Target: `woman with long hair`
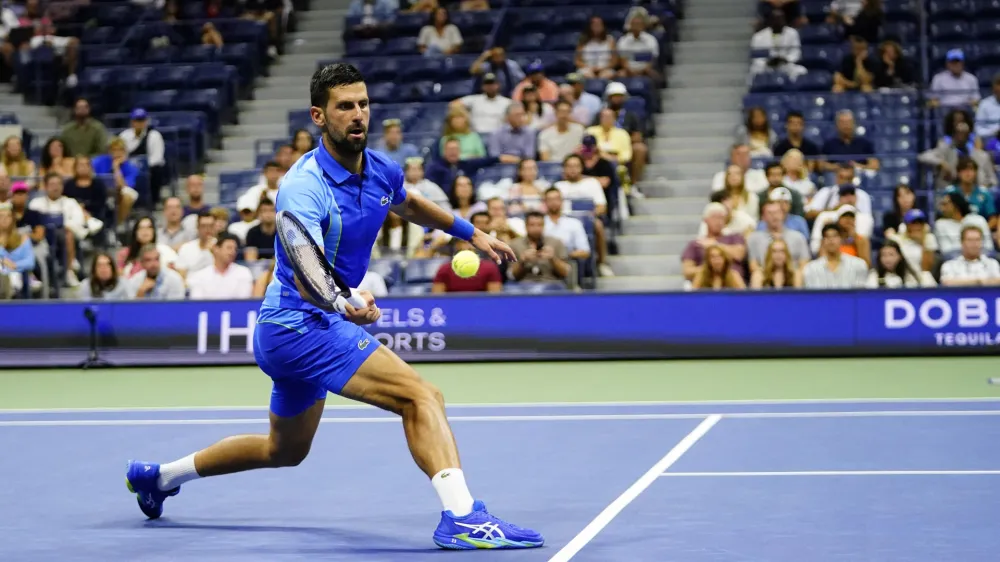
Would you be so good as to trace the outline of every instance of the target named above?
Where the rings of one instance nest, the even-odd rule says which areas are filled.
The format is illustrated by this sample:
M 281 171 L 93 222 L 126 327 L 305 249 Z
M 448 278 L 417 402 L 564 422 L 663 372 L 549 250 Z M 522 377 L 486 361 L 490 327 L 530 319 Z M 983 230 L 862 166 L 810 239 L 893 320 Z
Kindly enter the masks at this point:
M 460 150 L 460 159 L 482 158 L 487 155 L 486 148 L 480 135 L 471 128 L 468 112 L 463 106 L 451 106 L 449 110 L 444 123 L 439 149 L 442 153 L 447 140 L 455 139 L 459 142 Z
M 463 44 L 463 39 L 458 27 L 450 22 L 450 15 L 446 8 L 439 6 L 431 11 L 428 22 L 420 31 L 418 37 L 418 50 L 426 56 L 449 56 L 459 52 Z
M 803 284 L 801 272 L 793 267 L 787 244 L 784 239 L 774 239 L 768 247 L 762 267 L 755 271 L 751 277 L 751 288 L 755 289 L 770 288 L 776 289 L 787 288 L 801 288 Z
M 177 254 L 167 245 L 157 243 L 157 234 L 154 221 L 151 217 L 147 216 L 139 219 L 133 226 L 129 240 L 129 245 L 118 252 L 116 261 L 122 276 L 128 279 L 142 270 L 139 260 L 139 252 L 142 247 L 149 244 L 155 245 L 160 255 L 160 262 L 161 268 L 173 267 L 178 258 Z
M 901 229 L 900 227 L 903 223 L 905 215 L 916 207 L 917 203 L 917 198 L 915 193 L 909 185 L 901 183 L 897 185 L 894 191 L 892 209 L 888 210 L 884 212 L 882 221 L 884 232 L 886 236 L 893 236 Z
M 538 177 L 539 172 L 537 162 L 532 159 L 522 159 L 518 164 L 514 185 L 510 189 L 508 197 L 511 203 L 508 210 L 510 214 L 520 214 L 532 210 L 543 211 L 544 207 L 543 201 L 544 197 L 544 192 L 551 184 L 545 180 Z
M 777 136 L 770 124 L 768 114 L 762 107 L 754 106 L 747 110 L 745 123 L 737 129 L 736 139 L 737 143 L 749 145 L 751 157 L 773 157 L 772 147 L 778 140 Z
M 114 261 L 110 254 L 103 252 L 99 252 L 94 255 L 90 269 L 91 275 L 81 286 L 79 297 L 86 300 L 127 300 L 132 298 L 133 294 L 128 288 L 126 281 L 120 277 Z
M 297 161 L 304 154 L 312 150 L 316 147 L 316 143 L 315 139 L 310 131 L 306 129 L 299 129 L 294 134 L 291 145 L 293 152 L 293 161 Z
M 25 281 L 24 275 L 34 270 L 36 262 L 31 240 L 17 229 L 12 206 L 9 202 L 0 203 L 0 299 L 8 299 L 22 288 Z
M 41 156 L 39 175 L 43 177 L 51 172 L 59 174 L 65 179 L 73 177 L 74 173 L 75 159 L 65 154 L 65 146 L 62 140 L 56 136 L 48 140 L 44 146 Z
M 698 290 L 746 289 L 745 283 L 738 273 L 734 270 L 730 259 L 719 245 L 712 245 L 705 249 L 704 261 L 694 278 L 692 288 Z
M 15 178 L 21 178 L 31 186 L 35 185 L 36 168 L 34 162 L 29 159 L 23 150 L 22 143 L 20 137 L 12 135 L 6 138 L 2 146 L 2 152 L 0 152 L 0 163 L 6 171 L 8 176 Z
M 798 191 L 802 196 L 804 200 L 808 200 L 816 190 L 816 186 L 810 178 L 809 170 L 804 158 L 804 154 L 798 149 L 792 148 L 783 155 L 780 162 L 785 171 L 784 185 L 789 188 Z
M 455 178 L 449 193 L 449 201 L 451 204 L 453 212 L 456 216 L 469 220 L 474 213 L 487 211 L 486 205 L 483 202 L 477 201 L 474 187 L 472 181 L 468 176 L 460 175 Z
M 737 165 L 730 165 L 727 169 L 725 178 L 724 189 L 729 194 L 734 197 L 737 203 L 733 210 L 740 210 L 746 213 L 755 221 L 760 220 L 760 209 L 759 198 L 757 194 L 746 189 L 744 181 L 744 171 Z
M 549 104 L 545 103 L 541 100 L 537 89 L 532 85 L 528 85 L 522 91 L 522 103 L 524 107 L 526 116 L 526 126 L 537 131 L 549 126 L 555 122 L 555 116 L 553 107 Z
M 580 36 L 576 50 L 575 62 L 578 72 L 587 78 L 598 78 L 609 79 L 614 77 L 615 69 L 618 65 L 615 40 L 608 32 L 606 25 L 602 18 L 597 16 L 592 16 Z
M 878 258 L 866 281 L 866 288 L 912 288 L 921 287 L 922 275 L 911 267 L 904 256 L 900 246 L 894 240 L 886 240 L 878 253 Z

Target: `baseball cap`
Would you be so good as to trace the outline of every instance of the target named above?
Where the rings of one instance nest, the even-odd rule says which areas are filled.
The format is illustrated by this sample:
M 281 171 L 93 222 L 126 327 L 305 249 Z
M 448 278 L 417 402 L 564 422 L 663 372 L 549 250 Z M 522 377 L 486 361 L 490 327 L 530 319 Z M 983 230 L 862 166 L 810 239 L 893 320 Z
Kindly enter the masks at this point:
M 12 183 L 12 184 L 10 189 L 11 193 L 22 192 L 26 192 L 31 191 L 27 183 L 23 181 L 16 181 Z
M 539 60 L 535 60 L 526 66 L 525 73 L 529 75 L 531 74 L 544 72 L 545 68 L 543 63 Z
M 596 147 L 597 143 L 597 138 L 593 135 L 585 135 L 582 139 L 581 143 L 585 147 L 591 148 Z
M 628 93 L 627 87 L 623 83 L 619 82 L 612 82 L 607 85 L 604 94 L 605 96 L 620 95 L 627 95 Z
M 837 209 L 838 216 L 851 215 L 853 216 L 859 214 L 859 212 L 857 208 L 851 205 L 842 205 Z
M 482 80 L 483 84 L 488 83 L 496 83 L 497 81 L 497 76 L 493 73 L 485 73 Z
M 131 120 L 136 120 L 140 121 L 148 119 L 148 112 L 143 108 L 134 108 L 131 113 Z
M 789 189 L 785 187 L 778 187 L 772 190 L 771 190 L 768 196 L 768 200 L 773 201 L 786 201 L 791 202 L 793 198 L 791 193 Z
M 856 194 L 856 186 L 849 184 L 845 184 L 840 186 L 839 187 L 839 194 L 840 196 Z
M 573 84 L 579 83 L 583 82 L 583 78 L 581 74 L 576 72 L 566 74 L 565 78 L 568 83 Z
M 964 61 L 964 53 L 962 49 L 958 48 L 949 50 L 946 54 L 946 61 Z
M 904 222 L 907 224 L 911 224 L 917 222 L 922 222 L 926 223 L 927 219 L 926 215 L 922 210 L 918 209 L 912 209 L 904 214 Z

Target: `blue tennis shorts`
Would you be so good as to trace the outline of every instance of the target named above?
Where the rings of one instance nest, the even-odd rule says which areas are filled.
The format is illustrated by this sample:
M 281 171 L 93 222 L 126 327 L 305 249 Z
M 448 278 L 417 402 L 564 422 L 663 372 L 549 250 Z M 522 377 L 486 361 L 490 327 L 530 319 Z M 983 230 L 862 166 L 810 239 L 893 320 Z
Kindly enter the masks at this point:
M 328 314 L 317 311 L 262 308 L 254 333 L 254 355 L 259 366 L 274 382 L 269 410 L 279 417 L 291 417 L 301 414 L 318 400 L 326 397 L 327 392 L 340 393 L 347 382 L 381 343 L 362 328 L 346 320 L 338 314 Z

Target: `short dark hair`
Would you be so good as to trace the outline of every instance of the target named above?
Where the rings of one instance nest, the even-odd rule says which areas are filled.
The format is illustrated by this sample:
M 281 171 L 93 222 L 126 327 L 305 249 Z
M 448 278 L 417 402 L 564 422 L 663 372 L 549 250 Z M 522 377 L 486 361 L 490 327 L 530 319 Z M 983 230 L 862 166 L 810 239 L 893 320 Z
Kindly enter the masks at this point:
M 544 195 L 545 196 L 553 192 L 559 193 L 561 197 L 562 193 L 558 188 L 553 186 L 545 190 Z
M 730 197 L 730 193 L 726 190 L 720 190 L 712 193 L 710 197 L 710 201 L 716 203 L 722 203 Z
M 580 155 L 576 154 L 570 154 L 565 157 L 562 162 L 563 166 L 571 160 L 579 160 L 581 167 L 585 167 L 584 164 L 583 159 Z
M 240 246 L 240 242 L 238 237 L 232 234 L 227 232 L 223 232 L 217 236 L 216 241 L 216 246 L 221 248 L 226 241 L 233 241 L 238 249 Z
M 258 208 L 259 211 L 260 207 L 266 206 L 275 207 L 275 203 L 269 198 L 267 197 L 263 197 L 259 203 Z
M 200 223 L 203 218 L 210 218 L 214 224 L 215 217 L 210 210 L 203 210 L 198 213 L 198 217 L 195 223 Z
M 156 244 L 151 243 L 141 246 L 139 250 L 138 255 L 140 258 L 144 256 L 149 253 L 158 251 Z
M 62 184 L 62 177 L 59 173 L 55 172 L 47 172 L 44 178 L 44 184 L 46 184 L 53 178 L 58 178 Z
M 842 228 L 839 224 L 835 223 L 827 223 L 822 229 L 821 233 L 824 238 L 828 231 L 834 230 L 837 235 L 842 237 L 844 233 Z
M 325 108 L 329 100 L 329 89 L 364 82 L 364 75 L 354 66 L 347 63 L 334 63 L 321 67 L 315 71 L 310 82 L 310 102 L 313 107 Z
M 538 211 L 530 211 L 525 214 L 524 220 L 526 224 L 531 218 L 536 218 L 544 221 L 545 215 Z
M 787 121 L 793 118 L 798 118 L 804 120 L 804 116 L 802 112 L 797 110 L 791 110 L 786 114 L 785 121 Z
M 264 164 L 263 169 L 266 170 L 270 168 L 276 168 L 280 169 L 281 167 L 277 162 L 273 160 L 269 160 Z
M 960 172 L 966 169 L 971 169 L 977 171 L 979 168 L 977 163 L 971 158 L 962 156 L 964 157 L 960 157 L 956 166 L 956 170 Z
M 474 222 L 476 218 L 476 217 L 480 216 L 485 217 L 488 222 L 489 218 L 489 214 L 488 213 L 483 211 L 478 211 L 480 212 L 473 213 L 470 217 L 470 222 Z
M 766 165 L 765 170 L 765 174 L 769 173 L 771 169 L 775 168 L 779 168 L 784 171 L 783 165 L 777 160 L 772 160 L 774 161 L 769 161 Z

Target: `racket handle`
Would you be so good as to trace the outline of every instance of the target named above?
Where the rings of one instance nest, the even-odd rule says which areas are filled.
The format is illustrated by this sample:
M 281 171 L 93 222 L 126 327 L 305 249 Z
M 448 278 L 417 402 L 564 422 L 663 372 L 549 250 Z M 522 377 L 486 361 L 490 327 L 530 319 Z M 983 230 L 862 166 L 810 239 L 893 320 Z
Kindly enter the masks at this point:
M 356 294 L 352 294 L 349 299 L 339 295 L 333 304 L 333 308 L 337 313 L 346 314 L 346 305 L 349 304 L 356 309 L 366 308 L 368 305 L 367 301 L 361 296 Z
M 358 309 L 367 307 L 368 305 L 367 301 L 364 298 L 357 294 L 352 294 L 350 298 L 346 300 L 355 308 Z

